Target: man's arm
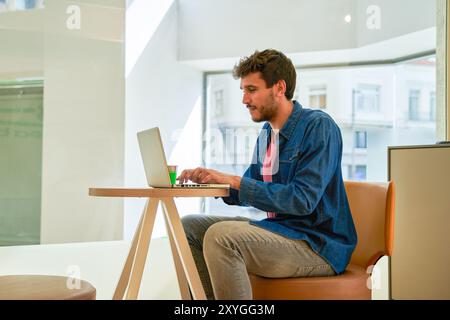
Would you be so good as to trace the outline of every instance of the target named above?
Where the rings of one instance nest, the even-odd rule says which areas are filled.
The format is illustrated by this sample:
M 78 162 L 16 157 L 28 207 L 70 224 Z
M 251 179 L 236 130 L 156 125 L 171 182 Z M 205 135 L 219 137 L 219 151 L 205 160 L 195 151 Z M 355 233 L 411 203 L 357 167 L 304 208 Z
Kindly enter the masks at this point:
M 252 168 L 252 164 L 245 172 L 242 178 L 241 179 L 239 176 L 239 187 L 237 188 L 232 188 L 230 189 L 230 193 L 228 197 L 222 197 L 222 199 L 226 204 L 230 205 L 234 205 L 247 206 L 244 202 L 242 205 L 239 199 L 239 194 L 240 184 L 242 180 L 244 177 L 248 178 L 252 178 L 251 172 Z

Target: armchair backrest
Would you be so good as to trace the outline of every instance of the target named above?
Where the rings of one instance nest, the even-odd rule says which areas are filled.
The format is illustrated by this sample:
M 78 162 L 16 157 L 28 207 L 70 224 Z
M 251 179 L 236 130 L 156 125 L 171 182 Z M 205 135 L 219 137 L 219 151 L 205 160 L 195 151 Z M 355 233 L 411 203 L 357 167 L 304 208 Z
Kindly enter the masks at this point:
M 356 229 L 358 238 L 358 242 L 350 262 L 365 268 L 374 264 L 378 259 L 384 255 L 391 256 L 393 248 L 394 212 L 395 208 L 394 185 L 392 181 L 385 183 L 359 182 L 353 181 L 344 181 L 349 203 Z

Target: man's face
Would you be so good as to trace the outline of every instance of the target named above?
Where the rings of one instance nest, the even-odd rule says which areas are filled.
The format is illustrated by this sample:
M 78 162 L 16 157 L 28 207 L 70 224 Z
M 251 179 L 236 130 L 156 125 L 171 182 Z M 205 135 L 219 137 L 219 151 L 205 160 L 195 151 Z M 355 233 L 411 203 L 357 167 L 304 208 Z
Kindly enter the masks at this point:
M 267 88 L 266 83 L 262 78 L 260 71 L 255 73 L 251 73 L 241 79 L 240 87 L 243 92 L 243 98 L 242 102 L 246 105 L 254 122 L 270 121 L 277 113 L 278 109 L 278 104 L 276 101 L 274 94 L 273 87 Z

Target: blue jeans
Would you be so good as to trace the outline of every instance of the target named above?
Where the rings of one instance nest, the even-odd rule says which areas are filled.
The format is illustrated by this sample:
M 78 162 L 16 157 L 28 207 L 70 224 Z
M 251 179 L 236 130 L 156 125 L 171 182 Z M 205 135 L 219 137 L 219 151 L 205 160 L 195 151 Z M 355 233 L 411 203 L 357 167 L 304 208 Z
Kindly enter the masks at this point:
M 248 274 L 253 274 L 264 277 L 275 278 L 318 276 L 330 276 L 335 275 L 334 270 L 325 260 L 312 250 L 308 243 L 303 240 L 293 240 L 248 223 L 249 219 L 242 217 L 228 217 L 205 215 L 188 215 L 181 219 L 206 295 L 209 300 L 216 299 L 220 300 L 239 299 L 252 300 L 252 289 Z

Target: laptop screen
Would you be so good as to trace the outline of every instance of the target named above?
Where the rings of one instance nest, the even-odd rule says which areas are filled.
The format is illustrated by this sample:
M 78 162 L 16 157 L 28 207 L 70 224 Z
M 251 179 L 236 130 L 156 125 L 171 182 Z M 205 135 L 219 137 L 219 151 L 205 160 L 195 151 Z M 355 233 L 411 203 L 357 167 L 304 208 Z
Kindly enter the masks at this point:
M 147 180 L 149 186 L 156 187 L 167 187 L 171 186 L 167 163 L 160 134 L 159 128 L 157 127 L 146 130 L 137 133 L 138 142 Z

